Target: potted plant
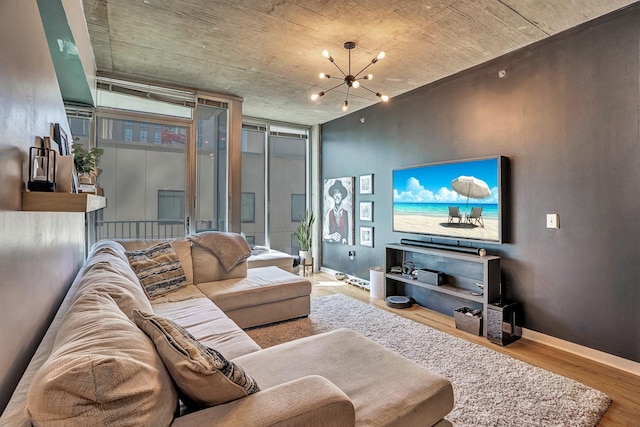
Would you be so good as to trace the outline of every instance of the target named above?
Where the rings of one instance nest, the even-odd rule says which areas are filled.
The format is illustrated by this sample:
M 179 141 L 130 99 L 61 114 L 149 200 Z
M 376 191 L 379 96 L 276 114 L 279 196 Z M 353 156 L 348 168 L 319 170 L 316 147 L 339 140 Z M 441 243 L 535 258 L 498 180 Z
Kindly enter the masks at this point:
M 96 147 L 94 147 L 88 150 L 81 144 L 75 141 L 72 145 L 74 161 L 80 180 L 80 182 L 89 183 L 95 183 L 95 179 L 97 175 L 97 169 L 96 164 L 100 156 L 103 154 L 104 150 Z
M 312 240 L 312 230 L 315 219 L 315 215 L 312 211 L 308 211 L 303 219 L 302 217 L 295 232 L 296 239 L 300 245 L 299 257 L 304 264 L 310 265 L 312 260 L 311 250 Z

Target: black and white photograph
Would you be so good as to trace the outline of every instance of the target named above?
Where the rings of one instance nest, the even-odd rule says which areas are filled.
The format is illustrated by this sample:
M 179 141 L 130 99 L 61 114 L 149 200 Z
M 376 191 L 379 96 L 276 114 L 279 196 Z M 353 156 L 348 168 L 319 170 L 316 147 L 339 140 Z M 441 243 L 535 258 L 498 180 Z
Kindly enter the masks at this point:
M 359 178 L 359 193 L 362 194 L 373 194 L 373 174 L 369 174 L 367 175 L 361 175 Z
M 360 227 L 360 245 L 362 246 L 373 247 L 373 227 Z
M 371 201 L 364 201 L 359 203 L 359 219 L 362 221 L 372 222 L 373 220 L 373 202 Z

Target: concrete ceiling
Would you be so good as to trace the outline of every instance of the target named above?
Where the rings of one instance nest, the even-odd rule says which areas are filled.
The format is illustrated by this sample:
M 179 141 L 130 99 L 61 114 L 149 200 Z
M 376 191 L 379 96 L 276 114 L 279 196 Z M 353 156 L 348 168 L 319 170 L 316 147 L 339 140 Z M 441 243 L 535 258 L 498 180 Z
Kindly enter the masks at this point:
M 348 51 L 342 45 L 348 40 L 358 45 L 351 52 L 351 71 L 355 74 L 383 50 L 387 57 L 366 70 L 374 74 L 374 79 L 362 84 L 370 89 L 393 97 L 479 64 L 635 2 L 628 0 L 373 0 L 348 1 L 326 0 L 83 0 L 88 28 L 98 70 L 101 74 L 198 89 L 243 97 L 243 115 L 259 118 L 310 125 L 326 122 L 346 114 L 340 110 L 346 95 L 346 86 L 340 86 L 315 102 L 310 101 L 310 94 L 340 84 L 339 80 L 319 80 L 319 72 L 341 75 L 334 65 L 320 55 L 327 48 L 343 71 L 348 71 Z M 349 113 L 380 101 L 374 95 L 360 88 L 349 91 Z

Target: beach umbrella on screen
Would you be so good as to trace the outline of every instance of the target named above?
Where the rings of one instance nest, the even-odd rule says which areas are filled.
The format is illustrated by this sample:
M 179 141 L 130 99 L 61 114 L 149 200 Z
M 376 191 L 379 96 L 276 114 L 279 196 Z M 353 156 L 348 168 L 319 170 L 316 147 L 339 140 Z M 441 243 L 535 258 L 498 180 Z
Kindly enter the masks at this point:
M 483 199 L 488 198 L 491 194 L 491 192 L 488 185 L 482 180 L 472 176 L 459 176 L 459 177 L 451 181 L 452 189 L 459 194 L 467 197 L 467 206 L 469 198 L 476 199 Z

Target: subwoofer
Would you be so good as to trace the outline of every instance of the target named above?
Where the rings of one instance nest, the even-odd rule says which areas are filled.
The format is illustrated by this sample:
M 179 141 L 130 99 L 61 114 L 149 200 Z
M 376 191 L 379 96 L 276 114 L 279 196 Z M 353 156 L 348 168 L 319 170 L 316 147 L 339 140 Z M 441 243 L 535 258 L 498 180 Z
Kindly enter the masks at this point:
M 523 316 L 521 303 L 519 302 L 501 298 L 492 302 L 487 305 L 487 339 L 492 342 L 504 346 L 520 338 L 522 333 L 522 320 Z

